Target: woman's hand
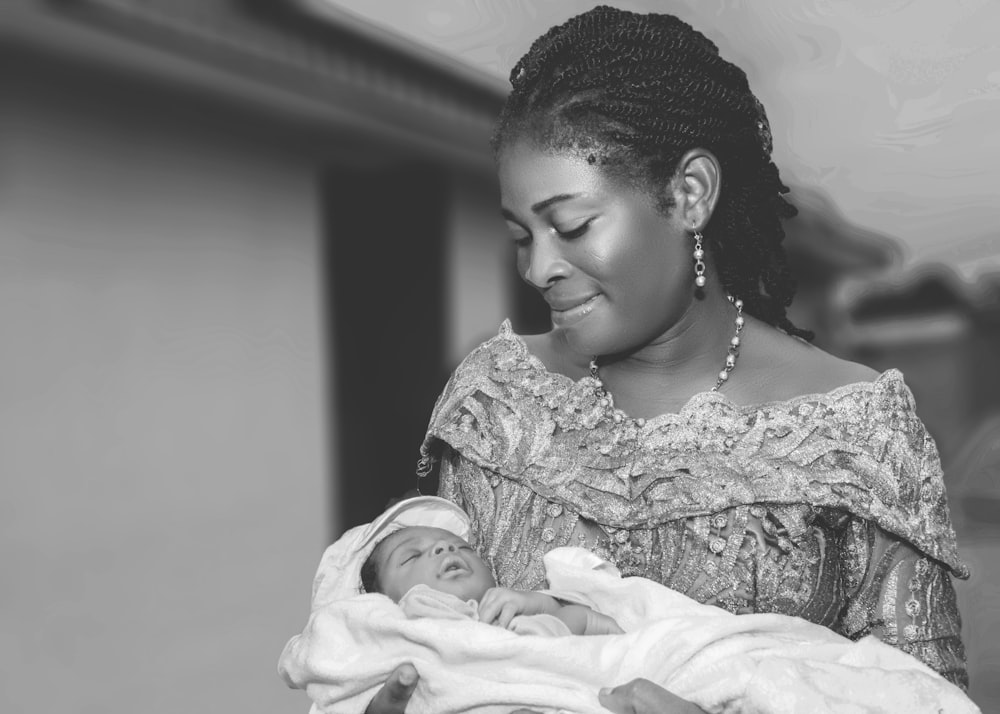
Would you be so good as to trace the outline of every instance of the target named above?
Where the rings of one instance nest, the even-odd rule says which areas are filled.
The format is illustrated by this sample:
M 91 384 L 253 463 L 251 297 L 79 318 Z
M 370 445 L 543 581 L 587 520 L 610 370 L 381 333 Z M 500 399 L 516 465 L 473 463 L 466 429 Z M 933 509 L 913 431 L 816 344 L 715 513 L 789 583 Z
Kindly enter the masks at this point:
M 616 714 L 707 714 L 700 707 L 677 696 L 648 680 L 636 679 L 628 683 L 614 688 L 600 689 L 599 700 L 603 706 Z M 541 713 L 530 709 L 517 709 L 510 714 L 539 714 Z
M 611 689 L 600 689 L 599 700 L 602 706 L 617 714 L 705 714 L 703 710 L 694 704 L 680 698 L 650 681 L 643 679 L 635 679 L 628 683 Z
M 404 663 L 395 668 L 386 682 L 373 698 L 366 709 L 364 714 L 404 714 L 406 707 L 419 679 L 419 675 L 412 664 Z

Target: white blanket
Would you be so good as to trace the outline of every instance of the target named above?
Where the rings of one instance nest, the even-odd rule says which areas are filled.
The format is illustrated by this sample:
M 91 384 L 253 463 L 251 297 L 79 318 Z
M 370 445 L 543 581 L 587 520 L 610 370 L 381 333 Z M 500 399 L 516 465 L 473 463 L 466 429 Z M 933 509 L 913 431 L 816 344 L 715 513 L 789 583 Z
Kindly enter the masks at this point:
M 585 550 L 560 547 L 544 557 L 551 592 L 614 617 L 627 634 L 604 636 L 563 636 L 521 635 L 465 617 L 410 618 L 387 596 L 364 594 L 316 607 L 303 633 L 287 643 L 278 668 L 290 686 L 305 689 L 314 703 L 312 712 L 360 714 L 397 664 L 412 662 L 420 674 L 420 681 L 406 714 L 508 713 L 519 707 L 584 714 L 608 714 L 596 698 L 599 687 L 619 685 L 638 677 L 648 678 L 709 712 L 776 714 L 810 712 L 972 713 L 980 711 L 961 691 L 909 655 L 869 637 L 854 643 L 821 626 L 777 614 L 734 615 L 698 602 L 644 578 L 620 578 L 614 567 Z

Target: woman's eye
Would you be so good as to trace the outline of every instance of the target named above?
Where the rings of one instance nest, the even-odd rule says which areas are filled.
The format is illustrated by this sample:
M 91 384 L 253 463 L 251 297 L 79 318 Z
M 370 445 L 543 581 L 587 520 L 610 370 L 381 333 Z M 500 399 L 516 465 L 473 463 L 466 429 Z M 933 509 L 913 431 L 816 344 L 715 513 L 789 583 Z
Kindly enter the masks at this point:
M 527 235 L 516 235 L 512 237 L 513 242 L 515 246 L 520 247 L 526 246 L 530 243 L 531 239 L 531 235 L 525 234 Z
M 555 227 L 556 232 L 564 239 L 574 239 L 580 237 L 586 233 L 593 219 L 589 219 L 574 227 L 564 228 Z

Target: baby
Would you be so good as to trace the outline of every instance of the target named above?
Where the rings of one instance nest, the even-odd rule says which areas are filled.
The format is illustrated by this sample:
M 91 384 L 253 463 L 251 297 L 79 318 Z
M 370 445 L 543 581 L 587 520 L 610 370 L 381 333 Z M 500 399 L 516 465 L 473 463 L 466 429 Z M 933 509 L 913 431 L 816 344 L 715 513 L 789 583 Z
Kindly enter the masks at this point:
M 736 615 L 699 603 L 652 580 L 622 577 L 614 566 L 582 548 L 556 548 L 543 556 L 548 591 L 524 592 L 498 588 L 490 568 L 469 545 L 470 520 L 457 505 L 433 496 L 399 502 L 369 524 L 351 529 L 326 550 L 314 581 L 311 614 L 303 632 L 287 642 L 278 669 L 288 685 L 307 690 L 317 714 L 353 714 L 363 711 L 396 666 L 409 661 L 421 675 L 407 714 L 502 714 L 524 707 L 537 711 L 606 714 L 597 692 L 640 677 L 651 681 L 710 713 L 779 714 L 825 711 L 973 714 L 979 710 L 960 690 L 910 656 L 870 636 L 854 643 L 822 626 L 778 614 Z M 573 633 L 605 637 L 571 637 Z
M 583 605 L 565 604 L 553 597 L 540 592 L 498 588 L 491 570 L 467 541 L 449 530 L 425 526 L 408 526 L 394 532 L 379 541 L 361 567 L 361 579 L 365 592 L 385 594 L 412 616 L 419 611 L 410 605 L 411 597 L 419 597 L 419 590 L 408 598 L 412 588 L 423 586 L 457 598 L 456 609 L 460 608 L 459 603 L 477 602 L 474 619 L 524 633 L 541 634 L 533 628 L 525 628 L 517 616 L 550 615 L 566 626 L 566 632 L 554 627 L 549 634 L 603 635 L 624 633 L 617 623 L 611 618 Z

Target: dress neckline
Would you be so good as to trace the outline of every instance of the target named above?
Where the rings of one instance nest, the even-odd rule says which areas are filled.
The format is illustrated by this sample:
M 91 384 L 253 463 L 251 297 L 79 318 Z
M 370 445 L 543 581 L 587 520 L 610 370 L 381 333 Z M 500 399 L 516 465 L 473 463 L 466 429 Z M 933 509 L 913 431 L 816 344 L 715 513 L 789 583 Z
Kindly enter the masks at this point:
M 696 392 L 675 412 L 667 412 L 644 419 L 634 418 L 614 405 L 613 395 L 608 394 L 609 410 L 618 412 L 633 422 L 641 422 L 646 426 L 674 422 L 684 419 L 710 404 L 716 404 L 730 412 L 741 414 L 780 408 L 790 411 L 804 404 L 822 402 L 836 402 L 853 393 L 866 393 L 882 391 L 888 383 L 897 383 L 905 388 L 902 372 L 895 368 L 890 368 L 880 373 L 872 380 L 847 383 L 826 392 L 807 393 L 788 398 L 740 405 L 723 392 L 707 390 Z M 498 336 L 507 340 L 515 347 L 521 360 L 531 366 L 538 373 L 570 389 L 594 391 L 601 384 L 589 374 L 576 379 L 549 369 L 542 360 L 530 350 L 523 336 L 514 331 L 508 318 L 502 324 Z

